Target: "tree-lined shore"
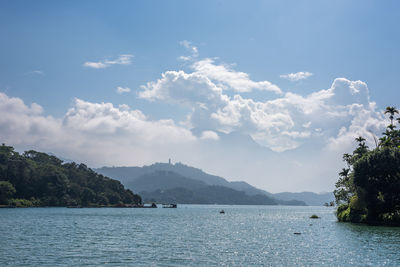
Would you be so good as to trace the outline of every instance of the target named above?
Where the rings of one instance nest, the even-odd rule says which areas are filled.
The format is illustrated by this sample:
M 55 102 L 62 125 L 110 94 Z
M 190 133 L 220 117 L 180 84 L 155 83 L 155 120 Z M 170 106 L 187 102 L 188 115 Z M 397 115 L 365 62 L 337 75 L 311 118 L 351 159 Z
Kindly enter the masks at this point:
M 344 154 L 343 159 L 347 165 L 339 174 L 340 177 L 336 184 L 335 197 L 338 205 L 337 212 L 337 216 L 338 220 L 343 222 L 364 223 L 376 225 L 383 225 L 400 226 L 400 130 L 397 129 L 400 123 L 400 118 L 395 118 L 399 111 L 394 107 L 387 107 L 385 113 L 389 115 L 390 123 L 380 139 L 374 138 L 376 146 L 374 149 L 370 149 L 365 143 L 366 139 L 361 136 L 355 139 L 358 145 L 352 154 Z
M 95 172 L 89 168 L 84 164 L 66 163 L 54 156 L 44 153 L 31 150 L 21 154 L 15 151 L 13 147 L 2 144 L 0 147 L 0 205 L 4 206 L 27 207 L 49 206 L 98 207 L 140 205 L 142 201 L 140 196 L 127 189 L 118 181 L 109 178 Z

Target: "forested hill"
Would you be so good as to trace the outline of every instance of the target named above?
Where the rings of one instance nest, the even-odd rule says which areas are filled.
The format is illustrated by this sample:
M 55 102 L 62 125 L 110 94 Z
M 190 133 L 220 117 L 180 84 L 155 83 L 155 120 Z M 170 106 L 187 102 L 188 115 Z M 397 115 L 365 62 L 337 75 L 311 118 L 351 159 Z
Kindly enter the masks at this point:
M 222 177 L 206 173 L 200 169 L 196 168 L 180 163 L 171 164 L 165 163 L 155 163 L 149 166 L 137 167 L 103 167 L 94 170 L 98 172 L 120 181 L 126 186 L 129 187 L 136 178 L 148 174 L 157 173 L 161 171 L 173 172 L 187 178 L 203 182 L 208 185 L 222 186 L 230 188 L 235 190 L 242 191 L 251 196 L 254 195 L 265 195 L 271 197 L 272 194 L 252 186 L 245 182 L 230 182 Z
M 156 171 L 158 172 L 149 173 L 142 175 L 126 184 L 127 187 L 138 191 L 146 202 L 170 203 L 193 204 L 212 204 L 265 205 L 277 205 L 278 203 L 273 199 L 264 195 L 247 195 L 245 192 L 232 189 L 224 186 L 208 185 L 201 181 L 185 177 L 177 173 L 170 171 Z
M 14 150 L 14 148 L 3 144 L 0 148 L 0 205 L 33 206 L 105 206 L 127 204 L 137 204 L 141 203 L 141 197 L 135 194 L 130 190 L 125 188 L 119 181 L 111 179 L 95 172 L 83 164 L 69 163 L 64 163 L 56 157 L 43 153 L 31 150 L 20 154 Z

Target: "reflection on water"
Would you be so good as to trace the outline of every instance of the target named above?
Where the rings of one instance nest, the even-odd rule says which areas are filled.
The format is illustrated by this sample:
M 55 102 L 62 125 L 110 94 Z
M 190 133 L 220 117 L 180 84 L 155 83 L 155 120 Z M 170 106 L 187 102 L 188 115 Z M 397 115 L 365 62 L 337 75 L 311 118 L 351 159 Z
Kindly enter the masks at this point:
M 62 265 L 67 266 L 86 265 L 133 265 L 137 266 L 162 265 L 170 266 L 183 265 L 236 265 L 299 266 L 400 266 L 400 228 L 375 227 L 337 223 L 333 208 L 319 207 L 245 206 L 193 205 L 181 205 L 176 209 L 113 209 L 109 208 L 97 209 L 39 208 L 25 209 L 0 209 L 0 266 L 49 266 Z M 309 219 L 311 214 L 317 214 L 321 219 Z M 222 208 L 226 214 L 218 213 Z

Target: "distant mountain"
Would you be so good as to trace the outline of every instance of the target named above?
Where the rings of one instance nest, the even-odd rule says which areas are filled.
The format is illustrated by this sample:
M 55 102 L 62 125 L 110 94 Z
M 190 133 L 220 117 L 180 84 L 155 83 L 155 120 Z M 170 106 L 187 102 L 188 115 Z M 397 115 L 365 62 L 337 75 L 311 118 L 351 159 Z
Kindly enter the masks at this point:
M 157 200 L 157 202 L 169 202 L 207 204 L 207 203 L 224 204 L 245 204 L 282 205 L 306 205 L 305 202 L 292 199 L 283 200 L 274 198 L 272 193 L 256 188 L 245 182 L 229 182 L 223 178 L 218 176 L 208 174 L 199 169 L 185 165 L 181 163 L 172 164 L 164 163 L 156 163 L 149 166 L 137 167 L 103 167 L 95 170 L 99 173 L 121 181 L 126 187 L 136 192 L 140 193 L 144 200 Z
M 141 195 L 145 202 L 171 203 L 196 204 L 228 204 L 269 205 L 277 205 L 276 201 L 269 197 L 264 195 L 253 195 L 249 196 L 245 192 L 232 189 L 224 186 L 214 185 L 209 185 L 201 181 L 185 177 L 175 172 L 167 170 L 157 170 L 152 172 L 143 174 L 133 179 L 125 179 L 126 181 L 125 185 Z
M 230 182 L 227 183 L 229 183 L 229 187 L 240 191 L 243 191 L 250 195 L 260 195 L 258 194 L 265 195 L 272 197 L 273 195 L 273 194 L 264 190 L 259 189 L 243 181 L 234 181 Z
M 167 163 L 155 163 L 149 166 L 137 167 L 103 167 L 95 170 L 102 174 L 106 174 L 106 173 L 112 177 L 116 177 L 123 183 L 136 178 L 144 174 L 151 173 L 158 171 L 172 171 L 186 177 L 196 180 L 198 180 L 210 185 L 217 185 L 226 186 L 230 183 L 223 178 L 218 176 L 208 174 L 199 169 L 180 163 L 171 164 Z
M 287 192 L 283 192 L 281 193 L 273 194 L 273 196 L 279 199 L 288 201 L 291 200 L 297 200 L 304 201 L 307 205 L 314 206 L 320 206 L 324 204 L 324 203 L 328 203 L 335 200 L 334 196 L 332 192 L 328 193 L 323 193 L 319 194 L 311 192 L 305 192 L 295 193 Z
M 241 205 L 278 205 L 275 200 L 264 195 L 258 195 L 248 196 L 245 192 L 236 190 L 222 186 L 207 186 L 191 190 L 186 188 L 178 187 L 165 190 L 157 190 L 153 192 L 140 192 L 141 195 L 145 201 L 154 201 L 164 203 L 174 203 L 197 204 L 218 204 Z
M 134 179 L 132 179 L 126 182 L 126 187 L 134 189 L 138 192 L 142 192 L 144 191 L 149 192 L 157 190 L 165 190 L 175 188 L 184 188 L 190 190 L 195 190 L 206 187 L 207 185 L 206 183 L 196 180 L 185 177 L 177 173 L 170 171 L 154 171 L 156 172 L 148 173 L 144 174 Z
M 233 189 L 237 190 L 242 191 L 249 195 L 263 194 L 267 196 L 271 194 L 263 190 L 258 189 L 243 181 L 237 182 L 229 182 L 225 179 L 221 177 L 205 173 L 200 169 L 188 166 L 184 164 L 180 163 L 171 164 L 165 163 L 156 163 L 149 166 L 137 167 L 103 167 L 95 170 L 100 173 L 119 180 L 124 184 L 128 186 L 131 181 L 137 178 L 142 175 L 159 171 L 171 171 L 185 177 L 203 182 L 208 185 L 213 185 L 224 186 Z

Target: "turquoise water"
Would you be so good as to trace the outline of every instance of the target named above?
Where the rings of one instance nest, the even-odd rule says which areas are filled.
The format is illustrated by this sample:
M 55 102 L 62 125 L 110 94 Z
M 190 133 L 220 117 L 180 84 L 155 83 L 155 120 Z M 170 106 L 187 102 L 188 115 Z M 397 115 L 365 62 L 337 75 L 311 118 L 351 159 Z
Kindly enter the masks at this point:
M 18 209 L 0 209 L 0 266 L 178 266 L 208 265 L 247 266 L 400 266 L 400 228 L 374 227 L 337 223 L 333 208 L 319 207 L 250 206 L 181 205 L 176 209 L 116 209 L 108 208 L 94 209 L 40 208 Z M 322 219 L 308 219 L 311 214 L 318 214 Z M 226 214 L 218 214 L 221 209 L 225 210 Z M 295 236 L 294 232 L 302 233 Z

